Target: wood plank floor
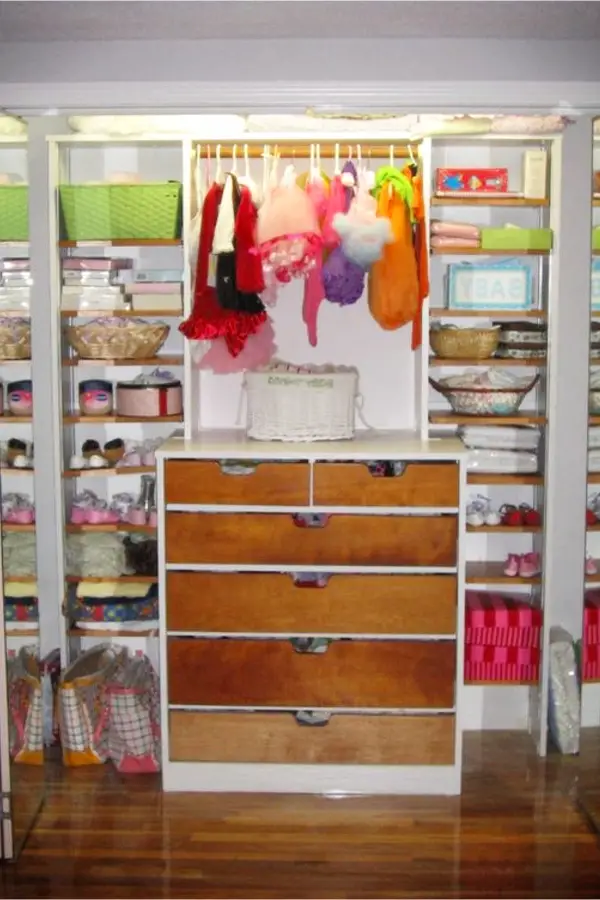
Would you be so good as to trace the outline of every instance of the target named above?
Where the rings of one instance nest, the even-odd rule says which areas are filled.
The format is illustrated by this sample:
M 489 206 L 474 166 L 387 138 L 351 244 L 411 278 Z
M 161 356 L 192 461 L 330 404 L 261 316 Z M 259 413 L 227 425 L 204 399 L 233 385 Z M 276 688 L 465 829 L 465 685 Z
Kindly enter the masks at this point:
M 400 798 L 378 797 L 333 799 L 305 796 L 162 794 L 156 777 L 121 777 L 110 768 L 75 770 L 55 769 L 44 807 L 18 863 L 0 867 L 0 896 L 7 898 L 208 898 L 600 897 L 600 845 L 584 806 L 600 794 L 600 732 L 585 735 L 580 758 L 550 757 L 546 763 L 538 761 L 526 735 L 503 733 L 466 736 L 464 789 L 461 798 Z

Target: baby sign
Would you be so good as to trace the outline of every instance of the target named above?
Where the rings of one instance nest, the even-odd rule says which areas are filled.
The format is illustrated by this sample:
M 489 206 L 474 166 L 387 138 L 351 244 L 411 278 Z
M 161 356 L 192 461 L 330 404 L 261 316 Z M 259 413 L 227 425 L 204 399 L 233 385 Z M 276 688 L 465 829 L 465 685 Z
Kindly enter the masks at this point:
M 532 284 L 532 271 L 530 267 L 521 263 L 517 260 L 507 260 L 497 263 L 474 264 L 468 263 L 453 264 L 448 267 L 448 306 L 452 309 L 493 310 L 522 310 L 531 308 L 533 295 Z

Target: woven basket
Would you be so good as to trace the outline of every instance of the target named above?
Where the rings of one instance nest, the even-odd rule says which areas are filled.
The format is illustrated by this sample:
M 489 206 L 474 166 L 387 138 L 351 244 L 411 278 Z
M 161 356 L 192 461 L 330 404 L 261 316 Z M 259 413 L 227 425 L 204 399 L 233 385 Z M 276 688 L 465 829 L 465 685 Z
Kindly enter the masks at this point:
M 267 372 L 248 372 L 244 378 L 248 396 L 247 433 L 251 439 L 270 441 L 302 442 L 353 439 L 355 431 L 355 412 L 358 376 L 356 372 L 341 372 L 322 374 L 307 374 Z
M 448 400 L 453 411 L 460 415 L 487 416 L 496 416 L 511 415 L 518 411 L 526 395 L 535 385 L 540 378 L 537 374 L 528 385 L 522 388 L 502 388 L 498 389 L 470 387 L 460 388 L 449 388 L 430 377 L 429 381 L 432 386 Z
M 28 186 L 21 184 L 0 186 L 0 241 L 28 241 Z
M 600 389 L 596 390 L 593 389 L 589 391 L 589 414 L 594 415 L 600 414 Z
M 60 186 L 61 236 L 69 240 L 116 240 L 120 239 L 157 240 L 177 239 L 181 237 L 182 213 L 182 186 L 178 183 L 135 184 L 65 185 Z
M 440 358 L 455 359 L 486 359 L 491 357 L 497 349 L 499 341 L 499 328 L 470 328 L 460 329 L 453 326 L 445 326 L 430 331 L 430 345 L 435 355 Z
M 6 360 L 27 359 L 31 359 L 31 328 L 30 324 L 15 324 L 0 324 L 0 359 Z
M 167 338 L 170 330 L 169 326 L 162 323 L 135 323 L 130 320 L 126 329 L 121 324 L 115 325 L 100 320 L 81 325 L 68 327 L 66 331 L 67 340 L 81 359 L 133 359 L 154 357 Z

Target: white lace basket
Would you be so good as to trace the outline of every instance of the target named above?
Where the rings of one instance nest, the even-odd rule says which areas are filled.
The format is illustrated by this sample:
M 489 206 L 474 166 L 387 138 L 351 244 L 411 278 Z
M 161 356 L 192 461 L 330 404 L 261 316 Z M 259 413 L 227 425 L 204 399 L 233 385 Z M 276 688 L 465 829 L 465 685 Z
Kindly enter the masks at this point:
M 357 402 L 358 374 L 354 370 L 344 372 L 304 374 L 288 372 L 248 372 L 245 376 L 245 385 L 247 392 L 247 433 L 250 438 L 267 441 L 305 442 L 347 439 L 353 439 L 355 432 L 355 410 Z

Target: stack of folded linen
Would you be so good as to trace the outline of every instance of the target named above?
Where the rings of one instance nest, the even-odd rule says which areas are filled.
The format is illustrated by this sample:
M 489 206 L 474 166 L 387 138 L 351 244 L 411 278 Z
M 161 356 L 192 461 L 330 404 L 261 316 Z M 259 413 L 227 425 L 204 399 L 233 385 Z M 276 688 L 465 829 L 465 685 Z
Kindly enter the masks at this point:
M 534 473 L 538 471 L 538 450 L 541 434 L 539 429 L 534 427 L 512 426 L 487 427 L 483 426 L 465 426 L 459 430 L 459 437 L 468 450 L 467 467 L 469 472 L 502 473 Z

